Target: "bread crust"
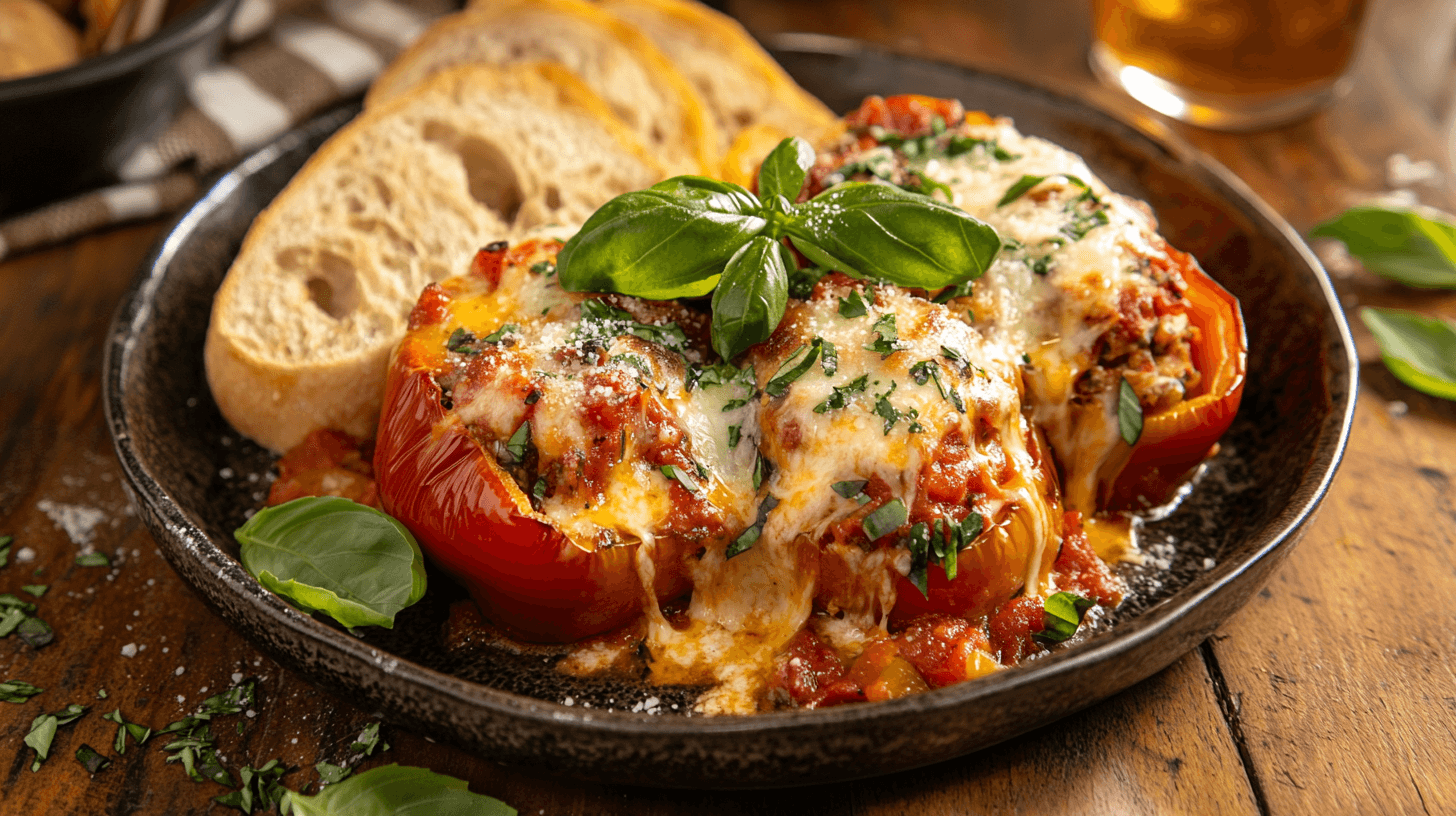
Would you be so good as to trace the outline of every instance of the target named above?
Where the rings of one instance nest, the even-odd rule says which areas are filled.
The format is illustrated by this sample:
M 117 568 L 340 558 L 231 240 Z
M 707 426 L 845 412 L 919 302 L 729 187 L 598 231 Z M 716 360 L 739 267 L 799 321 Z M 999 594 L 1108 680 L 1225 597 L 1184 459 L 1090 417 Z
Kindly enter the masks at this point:
M 460 273 L 481 244 L 516 238 L 545 223 L 579 222 L 612 196 L 655 182 L 663 171 L 629 129 L 572 72 L 553 64 L 523 64 L 505 68 L 469 64 L 444 71 L 412 91 L 360 114 L 322 147 L 254 223 L 215 298 L 204 351 L 207 379 L 220 410 L 233 427 L 271 449 L 282 452 L 322 426 L 370 437 L 377 421 L 388 354 L 403 334 L 411 308 L 425 284 Z M 505 191 L 489 186 L 512 183 Z
M 490 62 L 501 65 L 532 59 L 551 59 L 579 72 L 582 80 L 612 108 L 617 117 L 634 129 L 639 140 L 650 148 L 671 174 L 714 172 L 719 160 L 712 120 L 696 90 L 651 39 L 633 26 L 583 0 L 490 0 L 473 4 L 468 10 L 441 19 L 386 67 L 370 87 L 365 105 L 374 106 L 401 94 L 443 68 L 473 62 Z M 547 25 L 562 27 L 561 31 L 542 31 Z

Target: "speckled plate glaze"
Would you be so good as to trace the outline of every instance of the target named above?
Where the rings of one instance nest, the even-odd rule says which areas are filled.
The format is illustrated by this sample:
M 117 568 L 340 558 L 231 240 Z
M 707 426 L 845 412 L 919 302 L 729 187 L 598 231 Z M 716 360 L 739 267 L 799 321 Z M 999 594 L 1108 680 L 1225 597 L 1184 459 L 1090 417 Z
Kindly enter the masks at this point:
M 1154 138 L 1076 101 L 987 74 L 882 53 L 842 40 L 796 37 L 778 41 L 776 55 L 804 86 L 840 111 L 854 107 L 866 94 L 912 92 L 960 98 L 969 107 L 1013 117 L 1022 131 L 1051 139 L 1081 154 L 1109 186 L 1150 202 L 1171 242 L 1192 253 L 1243 302 L 1250 340 L 1249 375 L 1241 413 L 1195 491 L 1174 514 L 1147 526 L 1143 542 L 1168 568 L 1128 570 L 1133 599 L 1082 641 L 1019 668 L 976 681 L 890 702 L 726 718 L 684 716 L 692 690 L 566 680 L 552 671 L 549 656 L 513 654 L 486 646 L 461 652 L 444 650 L 439 633 L 450 603 L 464 596 L 449 580 L 434 574 L 426 600 L 402 614 L 396 629 L 355 636 L 301 613 L 259 586 L 238 564 L 232 531 L 261 500 L 271 459 L 224 424 L 207 390 L 201 353 L 211 300 L 250 223 L 319 144 L 356 111 L 337 111 L 280 140 L 242 163 L 183 216 L 147 262 L 115 318 L 105 362 L 105 406 L 116 449 L 143 518 L 180 574 L 247 638 L 313 681 L 381 710 L 405 726 L 501 761 L 613 782 L 676 787 L 765 787 L 832 781 L 898 771 L 975 751 L 1065 716 L 1146 678 L 1195 646 L 1253 594 L 1301 536 L 1340 460 L 1353 409 L 1356 357 L 1329 281 L 1297 235 L 1233 176 L 1187 147 Z M 630 711 L 651 703 L 656 715 Z

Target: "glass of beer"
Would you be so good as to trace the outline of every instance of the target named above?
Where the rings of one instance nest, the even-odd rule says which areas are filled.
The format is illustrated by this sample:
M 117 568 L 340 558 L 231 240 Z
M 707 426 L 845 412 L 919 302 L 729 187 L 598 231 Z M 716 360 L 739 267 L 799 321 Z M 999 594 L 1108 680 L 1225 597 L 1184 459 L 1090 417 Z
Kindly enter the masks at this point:
M 1330 103 L 1344 90 L 1367 0 L 1092 0 L 1094 40 L 1089 59 L 1094 73 L 1105 83 L 1121 89 L 1152 109 L 1190 124 L 1221 130 L 1250 130 L 1288 122 Z

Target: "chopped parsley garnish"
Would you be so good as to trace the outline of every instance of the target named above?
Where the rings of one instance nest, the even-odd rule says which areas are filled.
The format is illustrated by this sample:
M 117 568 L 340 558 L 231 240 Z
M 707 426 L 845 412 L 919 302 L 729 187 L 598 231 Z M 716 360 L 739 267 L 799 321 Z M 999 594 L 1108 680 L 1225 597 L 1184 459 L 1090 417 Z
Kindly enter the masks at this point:
M 32 697 L 41 693 L 45 690 L 20 680 L 8 680 L 0 683 L 0 702 L 23 703 Z
M 1047 644 L 1064 642 L 1075 634 L 1086 612 L 1097 604 L 1095 600 L 1083 597 L 1071 592 L 1058 592 L 1048 597 L 1044 603 L 1044 630 L 1033 634 L 1033 638 Z
M 896 324 L 896 317 L 893 312 L 880 317 L 872 326 L 872 332 L 878 335 L 878 339 L 869 345 L 865 346 L 866 350 L 880 353 L 884 358 L 897 351 L 898 335 Z
M 941 397 L 951 402 L 958 412 L 965 413 L 965 408 L 959 393 L 952 387 L 947 387 L 941 379 L 939 364 L 933 360 L 927 360 L 916 363 L 909 369 L 909 373 L 917 385 L 924 385 L 928 379 L 933 381 Z
M 884 420 L 884 435 L 888 435 L 900 419 L 910 419 L 909 433 L 920 433 L 923 429 L 917 421 L 919 410 L 912 408 L 904 412 L 897 410 L 890 401 L 889 397 L 898 388 L 898 382 L 892 382 L 890 389 L 883 394 L 877 395 L 876 401 L 873 412 Z
M 250 766 L 246 766 L 240 770 L 241 785 L 238 790 L 213 798 L 216 803 L 250 814 L 255 810 L 267 810 L 278 809 L 290 792 L 278 780 L 290 771 L 279 759 L 274 759 L 256 769 Z
M 726 549 L 725 558 L 732 558 L 752 548 L 760 537 L 768 514 L 781 503 L 775 496 L 767 495 L 759 506 L 755 523 L 738 536 Z
M 620 334 L 629 334 L 650 342 L 654 342 L 680 354 L 685 353 L 687 342 L 686 336 L 676 322 L 670 322 L 659 325 L 639 323 L 629 312 L 613 306 L 604 299 L 589 299 L 580 304 L 582 319 L 572 336 L 572 342 L 587 341 L 603 342 Z
M 941 356 L 948 360 L 965 365 L 966 361 L 963 355 L 955 349 L 947 346 L 941 345 L 940 350 Z
M 822 349 L 820 360 L 821 368 L 825 376 L 831 376 L 835 374 L 838 368 L 839 360 L 836 348 L 832 342 L 820 338 L 816 338 L 817 342 L 821 343 Z
M 872 542 L 877 540 L 903 526 L 908 518 L 908 513 L 905 503 L 900 499 L 896 498 L 882 505 L 864 517 L 862 521 L 862 528 L 867 538 Z
M 783 396 L 791 385 L 810 369 L 818 358 L 822 348 L 822 342 L 817 339 L 808 345 L 802 345 L 789 356 L 764 388 L 765 393 L 774 398 Z
M 1118 400 L 1118 417 L 1120 436 L 1129 445 L 1134 445 L 1140 437 L 1143 429 L 1144 419 L 1141 403 L 1135 391 L 1125 377 L 1120 381 Z
M 534 483 L 532 489 L 531 494 L 533 498 L 538 505 L 544 499 L 548 486 L 545 477 L 538 477 Z
M 171 754 L 166 763 L 181 762 L 191 779 L 196 782 L 210 780 L 229 787 L 235 785 L 232 776 L 221 764 L 210 730 L 210 724 L 214 716 L 237 714 L 253 707 L 255 696 L 256 680 L 247 679 L 225 691 L 204 700 L 195 713 L 160 729 L 157 733 L 178 735 L 162 749 Z
M 971 545 L 984 529 L 984 518 L 980 513 L 972 511 L 958 524 L 953 521 L 947 523 L 947 519 L 936 519 L 932 528 L 933 534 L 930 540 L 930 556 L 943 567 L 948 580 L 954 580 L 958 570 L 958 553 Z
M 841 317 L 848 318 L 855 318 L 865 316 L 868 312 L 868 306 L 859 289 L 852 289 L 848 297 L 842 297 L 838 299 L 838 312 Z
M 521 464 L 525 459 L 531 435 L 530 421 L 526 421 L 517 429 L 507 441 L 502 454 L 503 464 Z
M 44 621 L 37 617 L 26 617 L 16 628 L 15 632 L 18 637 L 33 648 L 39 648 L 52 642 L 54 638 L 54 633 L 51 627 Z
M 772 464 L 760 451 L 756 457 L 752 480 L 753 486 L 756 492 L 760 488 L 763 482 L 772 473 Z
M 1074 241 L 1084 238 L 1086 233 L 1099 226 L 1107 225 L 1110 221 L 1105 209 L 1099 203 L 1094 209 L 1084 212 L 1078 209 L 1072 221 L 1060 230 Z
M 609 361 L 614 362 L 619 361 L 631 366 L 640 373 L 650 378 L 653 376 L 653 372 L 647 360 L 639 354 L 632 353 L 610 356 Z
M 831 410 L 841 409 L 847 406 L 851 395 L 865 391 L 868 385 L 868 374 L 859 377 L 844 386 L 834 386 L 830 396 L 815 406 L 814 411 L 821 414 Z
M 862 495 L 864 490 L 868 483 L 868 480 L 846 480 L 833 483 L 831 487 L 834 492 L 843 498 L 848 499 L 853 499 Z
M 111 565 L 110 557 L 104 552 L 97 550 L 78 555 L 75 559 L 76 566 L 91 567 L 106 567 Z
M 998 141 L 993 139 L 981 139 L 959 134 L 955 134 L 950 137 L 945 149 L 945 153 L 947 157 L 953 158 L 971 151 L 978 147 L 984 147 L 989 154 L 996 160 L 1002 162 L 1015 160 L 1021 156 L 1009 152 L 999 145 Z
M 741 439 L 742 424 L 738 424 L 729 426 L 727 431 L 728 435 L 727 438 L 729 448 L 733 449 L 737 447 Z

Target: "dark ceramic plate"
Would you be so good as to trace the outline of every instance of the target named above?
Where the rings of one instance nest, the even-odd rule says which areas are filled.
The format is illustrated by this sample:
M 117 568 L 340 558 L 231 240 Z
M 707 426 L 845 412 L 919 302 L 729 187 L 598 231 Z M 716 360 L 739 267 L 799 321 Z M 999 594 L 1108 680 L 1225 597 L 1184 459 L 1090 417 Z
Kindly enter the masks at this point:
M 1356 357 L 1329 282 L 1298 236 L 1232 176 L 1184 146 L 1162 143 L 1077 102 L 993 76 L 869 50 L 855 43 L 817 38 L 781 40 L 777 55 L 792 74 L 836 109 L 847 110 L 869 93 L 913 92 L 958 97 L 969 106 L 1013 117 L 1024 132 L 1047 137 L 1079 153 L 1113 187 L 1150 202 L 1172 243 L 1191 252 L 1244 303 L 1251 351 L 1242 411 L 1196 490 L 1174 514 L 1147 527 L 1144 542 L 1169 568 L 1129 570 L 1134 596 L 1103 629 L 1073 647 L 988 678 L 894 701 L 821 710 L 716 718 L 630 713 L 632 706 L 656 695 L 661 712 L 685 711 L 691 691 L 564 680 L 543 659 L 490 649 L 447 652 L 438 637 L 449 603 L 463 595 L 437 574 L 425 601 L 402 614 L 396 630 L 357 637 L 302 614 L 262 588 L 237 564 L 231 532 L 261 499 L 270 457 L 226 427 L 208 393 L 200 353 L 212 297 L 250 223 L 321 141 L 354 112 L 338 111 L 286 137 L 240 165 L 183 217 L 151 258 L 116 317 L 105 365 L 106 407 L 118 454 L 144 519 L 175 567 L 232 625 L 287 666 L 409 725 L 495 759 L 598 779 L 657 786 L 754 787 L 831 781 L 897 771 L 973 751 L 1063 717 L 1158 672 L 1205 638 L 1257 589 L 1300 537 L 1337 467 L 1353 410 Z

